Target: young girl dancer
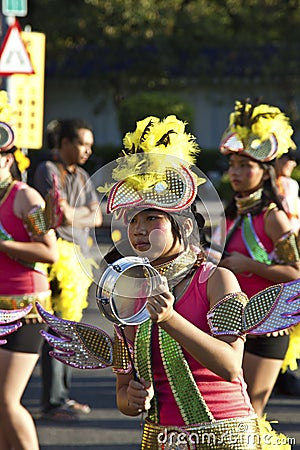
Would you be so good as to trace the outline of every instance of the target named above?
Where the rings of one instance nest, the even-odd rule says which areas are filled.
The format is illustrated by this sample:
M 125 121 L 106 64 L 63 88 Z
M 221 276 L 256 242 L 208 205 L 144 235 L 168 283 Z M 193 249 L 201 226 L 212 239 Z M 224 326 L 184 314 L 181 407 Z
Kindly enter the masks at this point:
M 148 319 L 135 326 L 116 327 L 113 349 L 109 337 L 100 330 L 85 324 L 63 321 L 40 310 L 43 317 L 63 339 L 43 333 L 47 340 L 61 351 L 52 353 L 58 359 L 76 367 L 87 368 L 103 367 L 112 364 L 117 375 L 117 404 L 120 411 L 133 417 L 147 411 L 141 446 L 142 450 L 155 450 L 172 448 L 206 450 L 258 450 L 264 448 L 259 421 L 250 402 L 241 369 L 244 349 L 244 336 L 243 319 L 249 298 L 242 292 L 233 271 L 208 263 L 200 244 L 198 224 L 203 225 L 203 220 L 195 208 L 197 187 L 201 181 L 192 165 L 197 148 L 194 137 L 185 132 L 185 124 L 172 115 L 163 120 L 150 116 L 138 123 L 134 133 L 127 133 L 124 139 L 124 158 L 119 159 L 113 173 L 114 183 L 110 186 L 107 207 L 109 213 L 114 213 L 114 227 L 126 225 L 130 249 L 122 253 L 126 246 L 116 244 L 115 257 L 134 255 L 147 259 L 163 278 L 157 290 L 147 298 Z M 261 320 L 260 304 L 265 298 L 258 296 L 248 304 L 253 306 L 249 325 L 253 329 Z M 126 295 L 130 305 L 134 284 L 129 282 L 128 292 L 122 290 L 122 307 L 126 306 Z M 282 437 L 274 436 L 268 428 L 267 434 L 274 447 L 290 449 L 289 445 L 277 445 Z M 113 263 L 113 251 L 108 260 Z
M 15 163 L 13 141 L 13 133 L 10 127 L 2 122 L 0 126 L 0 227 L 0 304 L 1 316 L 5 316 L 2 310 L 8 310 L 7 315 L 14 315 L 14 311 L 23 309 L 28 313 L 23 320 L 22 327 L 6 337 L 0 348 L 0 450 L 38 450 L 39 446 L 36 429 L 30 413 L 21 403 L 22 396 L 39 357 L 39 350 L 43 341 L 39 333 L 41 329 L 46 328 L 35 308 L 35 301 L 41 302 L 45 309 L 51 310 L 51 294 L 47 274 L 40 263 L 52 264 L 57 258 L 56 239 L 54 231 L 49 229 L 44 211 L 45 203 L 38 192 L 24 183 L 15 179 L 12 174 Z M 5 146 L 3 140 L 6 135 L 8 137 Z
M 221 265 L 235 273 L 241 287 L 249 298 L 258 292 L 274 284 L 298 279 L 300 275 L 299 253 L 296 243 L 296 238 L 277 191 L 274 164 L 276 158 L 295 146 L 291 138 L 293 131 L 285 115 L 276 107 L 236 102 L 236 109 L 230 116 L 229 128 L 225 132 L 220 148 L 221 152 L 229 155 L 229 165 L 228 174 L 235 196 L 226 209 L 227 240 Z M 251 401 L 258 416 L 262 415 L 281 367 L 289 344 L 289 328 L 279 333 L 275 332 L 264 336 L 247 336 L 243 365 L 244 375 Z

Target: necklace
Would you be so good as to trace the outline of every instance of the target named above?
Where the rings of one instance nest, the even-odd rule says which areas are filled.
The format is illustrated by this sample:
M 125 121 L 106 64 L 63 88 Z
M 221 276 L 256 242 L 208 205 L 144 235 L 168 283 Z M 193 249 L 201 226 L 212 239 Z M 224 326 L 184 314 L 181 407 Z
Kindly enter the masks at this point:
M 12 179 L 11 174 L 9 177 L 2 181 L 0 181 L 0 191 L 4 189 L 7 189 L 10 185 L 12 181 Z
M 183 280 L 193 267 L 198 264 L 199 266 L 203 259 L 203 255 L 195 253 L 190 247 L 176 257 L 172 260 L 154 267 L 161 275 L 166 277 L 170 288 L 175 286 L 182 280 Z
M 261 188 L 256 191 L 245 197 L 240 197 L 236 196 L 235 199 L 238 214 L 245 214 L 252 211 L 261 205 L 263 189 Z
M 11 184 L 13 180 L 11 176 L 9 176 L 9 177 L 2 181 L 0 181 L 0 199 L 2 200 L 4 197 L 7 191 L 7 190 Z

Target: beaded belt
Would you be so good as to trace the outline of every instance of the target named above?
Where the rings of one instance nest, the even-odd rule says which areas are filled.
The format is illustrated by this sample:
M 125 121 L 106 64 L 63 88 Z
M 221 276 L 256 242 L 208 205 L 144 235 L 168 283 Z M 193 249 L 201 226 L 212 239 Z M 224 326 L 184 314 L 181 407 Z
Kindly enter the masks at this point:
M 146 419 L 142 439 L 141 450 L 202 450 L 262 450 L 261 437 L 257 417 L 253 415 L 244 417 L 219 420 L 214 422 L 188 426 L 179 427 L 165 426 L 155 424 Z
M 51 290 L 47 290 L 47 291 L 36 293 L 20 295 L 9 295 L 5 296 L 0 294 L 0 309 L 12 310 L 24 308 L 30 304 L 34 306 L 31 310 L 30 313 L 25 316 L 25 320 L 28 319 L 40 319 L 40 316 L 37 311 L 35 306 L 35 302 L 39 302 L 46 311 L 52 312 Z

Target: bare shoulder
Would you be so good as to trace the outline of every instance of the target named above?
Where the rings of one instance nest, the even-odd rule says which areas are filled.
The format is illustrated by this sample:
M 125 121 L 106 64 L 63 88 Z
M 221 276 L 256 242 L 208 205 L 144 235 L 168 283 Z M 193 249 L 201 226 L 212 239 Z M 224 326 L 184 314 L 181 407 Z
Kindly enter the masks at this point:
M 233 272 L 227 268 L 218 266 L 212 273 L 211 278 L 210 276 L 210 281 L 214 283 L 219 282 L 225 283 L 229 281 L 229 282 L 236 281 L 237 283 L 237 280 Z
M 275 242 L 284 234 L 290 231 L 291 227 L 289 219 L 284 211 L 277 208 L 272 208 L 265 216 L 265 230 L 268 236 Z
M 16 214 L 20 217 L 25 217 L 33 207 L 45 204 L 44 200 L 38 191 L 32 187 L 24 183 L 24 187 L 18 191 L 15 201 L 15 210 Z
M 217 267 L 209 279 L 207 285 L 207 293 L 210 304 L 212 306 L 220 300 L 225 296 L 231 293 L 241 291 L 241 289 L 237 279 L 234 273 L 229 270 L 229 269 L 221 267 Z

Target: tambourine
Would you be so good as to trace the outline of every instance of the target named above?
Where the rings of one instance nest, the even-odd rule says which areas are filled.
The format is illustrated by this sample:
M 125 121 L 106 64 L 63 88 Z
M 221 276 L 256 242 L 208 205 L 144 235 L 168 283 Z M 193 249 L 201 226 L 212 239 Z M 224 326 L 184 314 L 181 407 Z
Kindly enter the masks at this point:
M 7 150 L 12 144 L 14 140 L 14 134 L 12 129 L 9 125 L 4 122 L 0 122 L 0 153 L 2 148 L 2 150 Z
M 98 284 L 96 295 L 96 300 L 99 308 L 103 315 L 112 322 L 119 325 L 137 325 L 143 323 L 149 318 L 149 314 L 146 308 L 147 297 L 158 293 L 157 286 L 162 283 L 162 278 L 156 269 L 152 266 L 147 258 L 135 257 L 124 257 L 109 265 L 102 275 Z

